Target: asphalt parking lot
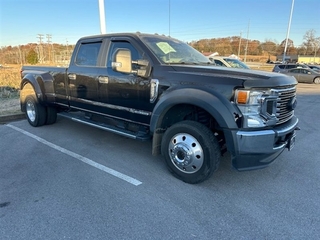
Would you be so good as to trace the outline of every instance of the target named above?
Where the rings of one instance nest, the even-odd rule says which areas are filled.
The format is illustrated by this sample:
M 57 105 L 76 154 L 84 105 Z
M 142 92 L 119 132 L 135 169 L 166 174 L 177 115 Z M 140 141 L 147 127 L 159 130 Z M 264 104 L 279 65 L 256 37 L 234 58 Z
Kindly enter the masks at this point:
M 320 239 L 320 169 L 319 165 L 320 155 L 319 149 L 320 123 L 320 85 L 298 84 L 298 105 L 295 113 L 299 117 L 301 130 L 297 132 L 296 145 L 292 151 L 286 151 L 269 167 L 261 170 L 242 172 L 238 172 L 232 169 L 227 155 L 224 157 L 219 169 L 210 179 L 200 184 L 194 185 L 183 183 L 170 175 L 161 157 L 152 157 L 151 152 L 151 143 L 131 140 L 59 117 L 56 124 L 37 128 L 31 127 L 25 119 L 0 125 L 0 239 L 7 239 Z

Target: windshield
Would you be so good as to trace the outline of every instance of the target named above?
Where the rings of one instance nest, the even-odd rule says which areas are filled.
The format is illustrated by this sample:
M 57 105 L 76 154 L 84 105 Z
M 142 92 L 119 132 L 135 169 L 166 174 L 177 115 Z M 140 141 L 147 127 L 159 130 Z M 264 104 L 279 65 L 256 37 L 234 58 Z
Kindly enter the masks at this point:
M 170 64 L 211 64 L 211 62 L 202 54 L 187 44 L 178 40 L 170 38 L 151 36 L 146 36 L 141 39 L 157 57 L 161 63 Z
M 237 59 L 225 58 L 224 60 L 230 64 L 230 66 L 236 68 L 240 68 L 249 69 L 249 67 L 245 64 L 239 60 Z

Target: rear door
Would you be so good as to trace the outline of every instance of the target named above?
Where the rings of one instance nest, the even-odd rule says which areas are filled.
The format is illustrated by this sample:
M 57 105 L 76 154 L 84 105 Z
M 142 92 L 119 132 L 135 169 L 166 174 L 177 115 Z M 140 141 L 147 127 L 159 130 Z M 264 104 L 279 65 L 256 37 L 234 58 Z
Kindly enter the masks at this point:
M 72 59 L 75 61 L 71 63 L 67 73 L 67 77 L 69 94 L 69 102 L 71 107 L 76 108 L 80 110 L 88 110 L 93 111 L 97 110 L 95 102 L 99 101 L 98 88 L 98 81 L 100 65 L 100 59 L 102 46 L 103 41 L 98 39 L 93 39 L 93 40 L 79 43 L 75 49 L 76 57 Z

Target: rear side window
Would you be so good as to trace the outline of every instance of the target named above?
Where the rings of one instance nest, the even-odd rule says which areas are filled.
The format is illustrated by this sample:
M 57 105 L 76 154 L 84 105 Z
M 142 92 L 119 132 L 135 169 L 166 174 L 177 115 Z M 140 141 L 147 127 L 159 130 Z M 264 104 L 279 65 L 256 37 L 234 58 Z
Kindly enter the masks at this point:
M 102 44 L 102 42 L 96 42 L 92 43 L 82 43 L 79 48 L 77 56 L 75 61 L 77 65 L 84 66 L 95 66 L 97 65 L 99 52 Z
M 296 65 L 287 65 L 287 69 L 297 68 L 296 67 Z
M 221 66 L 225 67 L 225 63 L 224 65 L 220 60 L 214 59 L 214 61 L 217 66 Z
M 278 68 L 283 69 L 285 68 L 285 65 L 278 65 Z

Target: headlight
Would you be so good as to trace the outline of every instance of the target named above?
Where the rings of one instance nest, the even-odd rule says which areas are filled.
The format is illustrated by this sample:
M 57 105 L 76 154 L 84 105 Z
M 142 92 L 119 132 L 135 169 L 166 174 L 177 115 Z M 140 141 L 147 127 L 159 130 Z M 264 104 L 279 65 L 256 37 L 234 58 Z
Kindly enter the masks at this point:
M 277 102 L 278 94 L 270 89 L 266 89 L 262 90 L 236 90 L 235 95 L 235 101 L 243 115 L 244 119 L 244 127 L 262 127 L 271 125 L 276 123 L 277 120 L 276 115 Z

